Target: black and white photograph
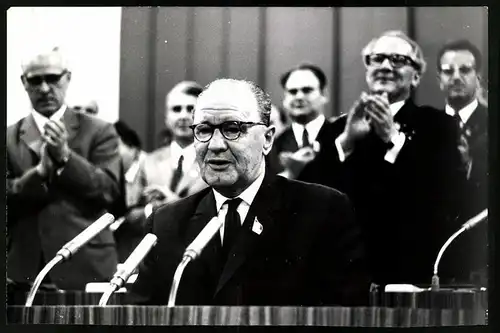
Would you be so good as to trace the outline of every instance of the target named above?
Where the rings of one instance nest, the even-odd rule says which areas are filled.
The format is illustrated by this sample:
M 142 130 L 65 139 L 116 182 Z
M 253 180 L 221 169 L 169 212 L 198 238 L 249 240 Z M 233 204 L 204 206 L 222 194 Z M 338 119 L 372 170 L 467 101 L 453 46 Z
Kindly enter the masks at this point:
M 295 326 L 400 327 L 488 326 L 488 294 L 491 290 L 491 233 L 488 224 L 488 82 L 488 6 L 424 7 L 166 7 L 11 7 L 7 10 L 5 166 L 6 170 L 6 324 L 28 324 L 164 326 Z

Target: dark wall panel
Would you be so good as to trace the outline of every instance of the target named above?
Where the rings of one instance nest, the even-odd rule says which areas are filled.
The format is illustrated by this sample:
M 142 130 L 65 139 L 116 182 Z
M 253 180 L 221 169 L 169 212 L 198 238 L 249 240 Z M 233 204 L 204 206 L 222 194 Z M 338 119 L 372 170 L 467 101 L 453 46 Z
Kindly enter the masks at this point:
M 157 37 L 155 42 L 156 62 L 155 87 L 155 106 L 154 111 L 155 127 L 153 132 L 155 133 L 155 146 L 158 145 L 159 132 L 164 128 L 165 100 L 166 94 L 174 85 L 183 80 L 190 79 L 187 72 L 189 58 L 187 55 L 188 51 L 189 35 L 188 25 L 189 21 L 189 8 L 185 7 L 165 7 L 159 9 L 157 21 Z
M 387 30 L 401 30 L 407 32 L 407 8 L 340 8 L 340 58 L 336 61 L 340 61 L 339 96 L 340 100 L 337 115 L 347 112 L 353 103 L 359 96 L 362 91 L 367 89 L 365 78 L 365 68 L 360 54 L 364 46 L 368 44 L 371 39 L 376 37 L 383 32 Z
M 151 82 L 149 70 L 151 53 L 149 43 L 151 15 L 149 8 L 130 8 L 124 7 L 122 13 L 120 65 L 120 89 L 119 118 L 124 121 L 135 130 L 136 130 L 146 148 L 148 147 L 148 120 L 151 114 L 150 104 L 148 92 L 150 88 Z
M 416 95 L 416 99 L 418 103 L 432 105 L 436 107 L 442 107 L 444 103 L 444 96 L 440 93 L 436 75 L 436 59 L 437 53 L 442 44 L 451 39 L 462 38 L 467 38 L 477 46 L 483 53 L 487 55 L 488 45 L 487 40 L 487 9 L 483 7 L 423 7 L 421 8 L 415 8 L 415 19 L 416 25 L 415 29 L 416 39 L 422 48 L 428 64 L 427 72 L 422 81 Z M 486 64 L 484 73 L 487 74 L 487 64 Z
M 193 78 L 201 84 L 205 85 L 219 77 L 227 75 L 227 73 L 224 73 L 222 64 L 223 54 L 226 45 L 223 44 L 224 28 L 223 20 L 225 8 L 195 7 L 193 9 L 194 21 L 193 19 L 194 28 L 193 43 L 192 64 L 187 64 L 192 67 Z
M 288 8 L 272 7 L 267 9 L 266 19 L 267 30 L 266 35 L 266 53 L 265 58 L 266 66 L 265 79 L 267 91 L 276 105 L 281 105 L 283 96 L 283 90 L 279 82 L 279 76 L 289 69 L 304 61 L 309 61 L 321 67 L 329 77 L 332 72 L 333 39 L 332 35 L 333 29 L 333 8 Z M 332 115 L 332 110 L 326 110 L 327 115 Z
M 227 75 L 232 78 L 243 79 L 247 79 L 256 82 L 258 81 L 259 59 L 259 26 L 261 17 L 259 16 L 260 8 L 242 7 L 234 7 L 229 9 L 228 50 L 227 58 L 228 64 L 228 71 Z

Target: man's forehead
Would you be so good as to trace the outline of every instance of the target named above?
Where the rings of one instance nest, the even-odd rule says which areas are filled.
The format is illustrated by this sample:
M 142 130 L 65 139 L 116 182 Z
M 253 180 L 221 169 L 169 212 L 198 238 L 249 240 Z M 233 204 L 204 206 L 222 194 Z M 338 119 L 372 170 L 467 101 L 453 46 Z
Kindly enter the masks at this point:
M 255 96 L 248 86 L 239 82 L 216 82 L 213 84 L 198 97 L 198 108 L 202 109 L 214 106 L 220 107 L 225 105 L 237 109 L 248 109 L 257 108 L 257 102 Z
M 470 51 L 466 50 L 450 50 L 445 52 L 441 58 L 441 64 L 468 64 L 472 65 L 475 64 L 475 60 L 474 56 Z
M 408 42 L 401 38 L 394 36 L 382 36 L 375 42 L 373 46 L 372 53 L 394 53 L 404 55 L 408 55 L 412 54 L 412 46 Z
M 291 73 L 286 83 L 286 88 L 288 89 L 305 87 L 306 86 L 319 87 L 320 84 L 318 79 L 311 70 L 296 70 Z
M 196 103 L 196 99 L 198 98 L 192 95 L 189 95 L 185 93 L 176 91 L 178 92 L 173 92 L 168 95 L 166 101 L 168 106 L 177 105 L 192 104 Z
M 62 58 L 59 54 L 55 53 L 48 53 L 35 56 L 24 64 L 23 65 L 23 71 L 25 75 L 30 76 L 44 74 L 61 74 L 67 68 Z

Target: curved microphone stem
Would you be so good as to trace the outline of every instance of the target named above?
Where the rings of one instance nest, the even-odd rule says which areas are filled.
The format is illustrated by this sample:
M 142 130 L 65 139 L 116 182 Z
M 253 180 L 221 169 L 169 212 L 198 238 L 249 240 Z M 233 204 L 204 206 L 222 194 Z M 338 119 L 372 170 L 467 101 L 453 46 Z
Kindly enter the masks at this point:
M 64 259 L 64 257 L 60 255 L 56 255 L 51 261 L 47 263 L 37 276 L 31 288 L 26 301 L 25 306 L 30 307 L 32 306 L 34 298 L 39 287 L 45 277 L 48 273 L 53 267 Z
M 118 286 L 114 285 L 115 284 L 110 284 L 108 287 L 108 288 L 103 294 L 100 300 L 98 305 L 101 306 L 106 306 L 109 299 L 117 289 Z
M 175 302 L 178 288 L 183 272 L 188 263 L 193 259 L 189 256 L 184 256 L 181 262 L 178 266 L 175 272 L 170 292 L 169 297 L 168 303 L 168 307 L 172 307 L 175 306 Z

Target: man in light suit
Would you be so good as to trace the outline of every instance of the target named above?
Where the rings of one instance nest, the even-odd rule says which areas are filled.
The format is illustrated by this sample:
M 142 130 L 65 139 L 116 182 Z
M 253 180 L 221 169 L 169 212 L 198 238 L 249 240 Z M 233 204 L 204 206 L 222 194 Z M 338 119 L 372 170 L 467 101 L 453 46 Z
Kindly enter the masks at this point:
M 76 112 L 65 105 L 65 96 L 71 77 L 71 73 L 61 52 L 56 48 L 38 53 L 23 62 L 21 79 L 33 107 L 32 113 L 7 129 L 6 137 L 7 163 L 7 231 L 9 239 L 7 258 L 7 276 L 15 282 L 31 284 L 44 265 L 55 256 L 57 251 L 103 214 L 120 195 L 119 185 L 120 159 L 118 153 L 118 138 L 112 125 L 91 116 Z M 104 230 L 69 260 L 53 268 L 46 279 L 62 289 L 84 289 L 86 282 L 107 281 L 116 270 L 117 256 L 112 231 Z
M 364 269 L 362 248 L 357 227 L 353 221 L 353 212 L 347 197 L 338 191 L 323 186 L 285 179 L 266 170 L 265 157 L 272 148 L 275 128 L 270 124 L 271 105 L 269 96 L 251 81 L 220 79 L 211 83 L 199 97 L 194 115 L 194 129 L 196 155 L 203 179 L 210 187 L 189 197 L 160 208 L 151 215 L 152 232 L 158 236 L 158 243 L 147 256 L 132 289 L 131 302 L 145 304 L 166 304 L 174 273 L 186 248 L 214 216 L 223 220 L 224 224 L 207 245 L 198 259 L 187 266 L 177 294 L 177 304 L 205 305 L 343 305 L 366 304 L 368 299 L 369 281 Z
M 469 219 L 488 207 L 488 106 L 478 101 L 481 87 L 482 56 L 478 48 L 469 41 L 462 39 L 449 42 L 442 46 L 437 56 L 437 73 L 439 85 L 445 96 L 446 103 L 445 112 L 449 115 L 456 118 L 461 138 L 461 148 L 467 168 L 467 177 L 462 189 L 459 215 L 458 219 L 460 223 L 464 223 Z M 487 286 L 488 232 L 488 223 L 483 223 L 463 235 L 450 246 L 449 253 L 442 259 L 455 265 L 455 281 L 460 282 L 472 282 L 483 286 Z
M 273 171 L 290 178 L 313 183 L 324 184 L 327 178 L 323 176 L 330 171 L 325 169 L 323 162 L 317 159 L 317 152 L 323 148 L 327 148 L 320 158 L 329 154 L 334 138 L 330 121 L 325 118 L 324 109 L 328 99 L 326 95 L 327 87 L 327 78 L 323 71 L 316 65 L 305 63 L 292 68 L 281 76 L 280 82 L 284 90 L 283 105 L 292 122 L 276 139 L 271 153 L 268 159 Z M 310 166 L 304 171 L 306 165 Z
M 203 189 L 206 185 L 201 178 L 198 166 L 195 162 L 195 150 L 193 144 L 193 133 L 189 127 L 192 123 L 192 113 L 198 96 L 203 88 L 195 82 L 189 81 L 179 82 L 166 96 L 165 115 L 166 126 L 172 131 L 172 142 L 168 146 L 160 148 L 147 156 L 143 166 L 143 175 L 145 182 L 144 194 L 147 202 L 151 202 L 157 205 L 163 203 L 172 202 Z
M 427 66 L 420 47 L 402 31 L 387 31 L 370 41 L 362 51 L 362 58 L 366 68 L 366 80 L 369 92 L 362 92 L 347 114 L 333 122 L 334 143 L 330 148 L 321 150 L 319 154 L 322 162 L 328 173 L 323 175 L 330 178 L 326 184 L 345 192 L 353 202 L 357 219 L 362 227 L 375 284 L 383 285 L 395 283 L 405 283 L 419 285 L 430 285 L 433 272 L 433 265 L 440 248 L 456 228 L 457 192 L 460 183 L 464 176 L 457 146 L 457 132 L 453 119 L 444 113 L 431 107 L 415 105 L 410 95 L 418 86 Z

